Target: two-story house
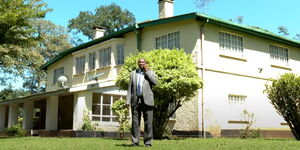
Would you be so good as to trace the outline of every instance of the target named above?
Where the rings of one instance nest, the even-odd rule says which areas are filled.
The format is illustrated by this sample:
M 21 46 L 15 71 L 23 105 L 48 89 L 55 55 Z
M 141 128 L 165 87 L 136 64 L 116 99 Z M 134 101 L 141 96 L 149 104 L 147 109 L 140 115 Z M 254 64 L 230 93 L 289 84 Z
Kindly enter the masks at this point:
M 255 120 L 254 127 L 259 129 L 266 134 L 271 133 L 279 133 L 289 132 L 289 128 L 282 117 L 278 115 L 266 96 L 263 92 L 268 78 L 274 78 L 286 72 L 300 73 L 300 42 L 285 38 L 255 27 L 246 26 L 199 13 L 195 13 L 173 16 L 173 0 L 159 0 L 159 19 L 140 23 L 135 25 L 104 36 L 102 29 L 95 29 L 100 36 L 91 41 L 65 51 L 41 67 L 47 72 L 47 83 L 46 92 L 9 101 L 0 102 L 0 130 L 16 124 L 19 109 L 23 110 L 23 128 L 27 130 L 79 130 L 82 124 L 82 120 L 85 110 L 89 113 L 91 119 L 104 131 L 114 131 L 118 125 L 112 112 L 111 107 L 115 100 L 126 98 L 126 91 L 120 91 L 115 84 L 115 79 L 127 56 L 138 53 L 138 51 L 147 51 L 159 48 L 175 48 L 183 49 L 188 53 L 192 55 L 200 76 L 204 83 L 203 89 L 199 89 L 198 95 L 192 101 L 185 103 L 176 113 L 176 117 L 169 123 L 175 134 L 182 134 L 216 136 L 226 136 L 235 133 L 230 131 L 236 131 L 242 128 L 247 122 L 241 113 L 245 110 L 254 114 L 253 120 Z M 57 86 L 57 78 L 62 74 L 66 75 L 69 81 L 64 88 Z

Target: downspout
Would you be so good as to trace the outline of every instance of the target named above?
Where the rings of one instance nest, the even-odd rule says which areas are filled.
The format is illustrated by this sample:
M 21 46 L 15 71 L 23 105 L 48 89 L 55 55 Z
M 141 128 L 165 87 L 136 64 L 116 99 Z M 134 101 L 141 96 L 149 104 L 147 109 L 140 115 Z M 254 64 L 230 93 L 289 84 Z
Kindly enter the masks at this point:
M 204 38 L 204 28 L 205 24 L 209 22 L 209 19 L 206 19 L 204 23 L 200 26 L 200 43 L 201 41 L 200 45 L 201 59 L 201 65 L 202 69 L 201 76 L 203 84 L 204 84 L 204 83 L 205 77 L 204 79 L 205 75 L 205 70 L 204 53 L 203 44 L 205 36 Z M 202 137 L 205 138 L 206 138 L 205 125 L 205 113 L 204 109 L 205 103 L 204 98 L 205 100 L 204 93 L 204 85 L 203 86 L 201 89 L 201 114 L 202 112 L 201 118 L 202 124 L 201 122 Z M 199 125 L 200 127 L 200 122 Z
M 142 40 L 141 35 L 141 29 L 138 24 L 134 25 L 136 26 L 135 30 L 137 43 L 137 50 L 140 52 L 142 52 L 141 45 Z

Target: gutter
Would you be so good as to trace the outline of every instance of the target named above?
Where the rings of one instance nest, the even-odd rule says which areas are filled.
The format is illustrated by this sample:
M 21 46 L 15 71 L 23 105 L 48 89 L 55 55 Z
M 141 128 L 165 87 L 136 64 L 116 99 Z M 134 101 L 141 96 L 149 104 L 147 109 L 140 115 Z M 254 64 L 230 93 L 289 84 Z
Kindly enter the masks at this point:
M 204 52 L 203 44 L 205 36 L 204 33 L 204 26 L 211 20 L 207 19 L 206 19 L 202 25 L 200 25 L 200 43 L 201 61 L 201 65 L 202 69 L 201 76 L 203 85 L 201 89 L 201 106 L 200 105 L 199 101 L 198 104 L 198 110 L 201 107 L 201 117 L 200 115 L 200 111 L 198 111 L 198 123 L 199 127 L 198 127 L 200 130 L 200 123 L 201 125 L 202 135 L 203 138 L 206 138 L 205 123 L 205 98 L 204 94 L 205 90 L 204 89 L 205 73 L 206 67 L 205 69 Z M 201 123 L 200 122 L 200 117 L 201 119 Z M 200 137 L 200 133 L 199 131 L 199 135 Z M 198 98 L 199 100 L 199 95 Z
M 142 30 L 137 23 L 135 26 L 135 32 L 136 36 L 137 46 L 136 46 L 138 51 L 141 52 L 142 52 L 142 51 L 141 47 L 142 48 L 141 42 L 142 44 L 141 30 Z

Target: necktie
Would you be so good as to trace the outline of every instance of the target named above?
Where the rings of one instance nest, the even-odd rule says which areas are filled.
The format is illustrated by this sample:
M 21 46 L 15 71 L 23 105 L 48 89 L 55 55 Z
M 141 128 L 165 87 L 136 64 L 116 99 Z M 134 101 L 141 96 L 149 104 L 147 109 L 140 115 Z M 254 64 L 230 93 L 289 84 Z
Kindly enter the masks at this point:
M 143 79 L 142 81 L 143 76 L 143 72 L 142 71 L 139 75 L 138 82 L 138 91 L 137 92 L 139 96 L 142 95 L 142 83 Z

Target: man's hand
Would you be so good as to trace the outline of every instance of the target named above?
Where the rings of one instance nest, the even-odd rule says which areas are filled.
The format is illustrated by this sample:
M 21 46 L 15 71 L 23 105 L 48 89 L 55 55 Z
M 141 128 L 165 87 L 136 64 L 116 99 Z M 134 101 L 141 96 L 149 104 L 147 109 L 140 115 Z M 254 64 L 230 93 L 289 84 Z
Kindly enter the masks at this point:
M 149 68 L 147 64 L 145 64 L 142 69 L 143 69 L 144 72 L 147 72 Z

